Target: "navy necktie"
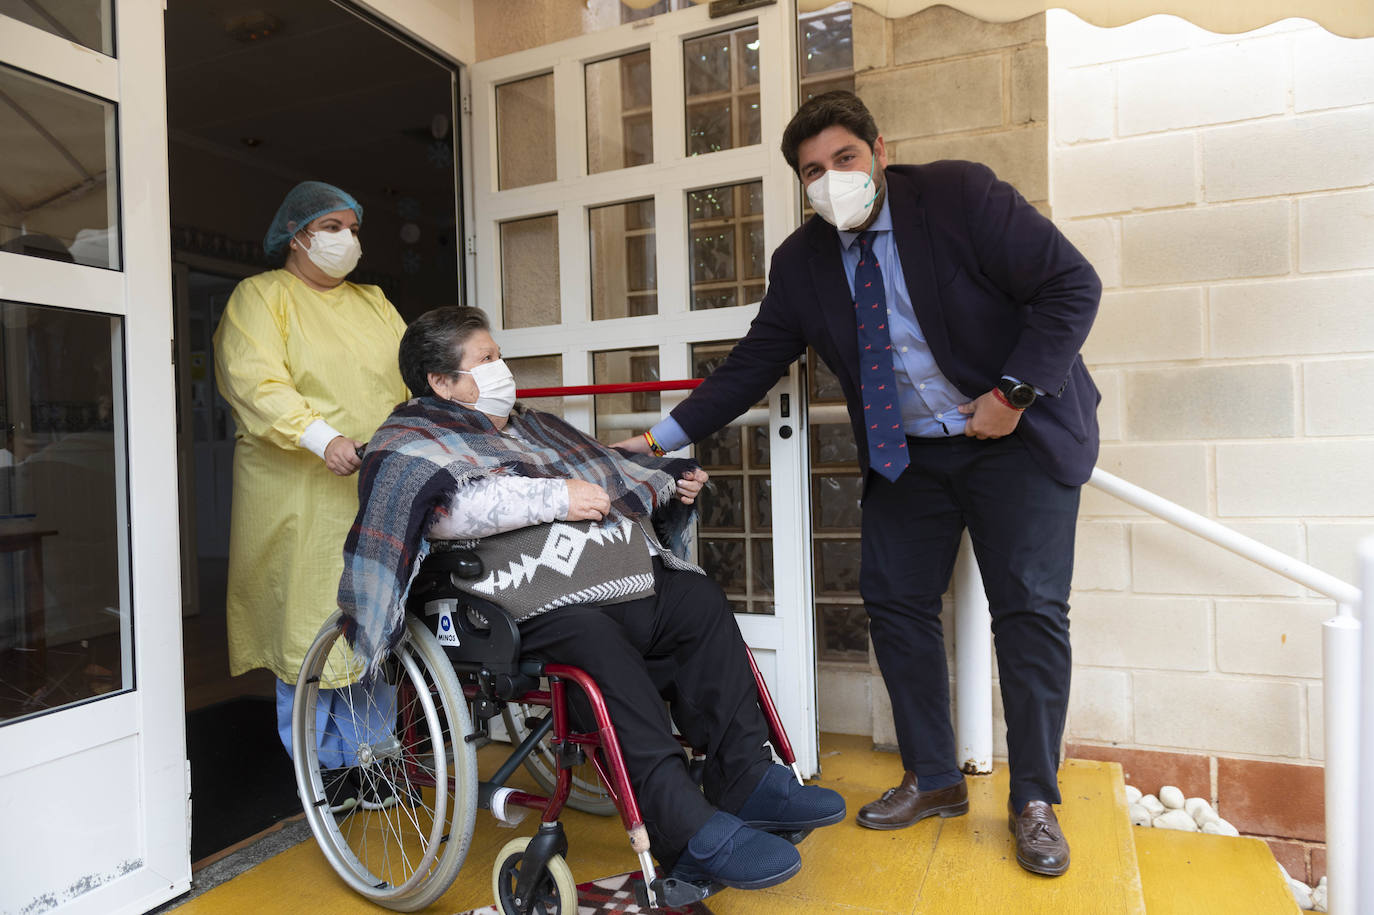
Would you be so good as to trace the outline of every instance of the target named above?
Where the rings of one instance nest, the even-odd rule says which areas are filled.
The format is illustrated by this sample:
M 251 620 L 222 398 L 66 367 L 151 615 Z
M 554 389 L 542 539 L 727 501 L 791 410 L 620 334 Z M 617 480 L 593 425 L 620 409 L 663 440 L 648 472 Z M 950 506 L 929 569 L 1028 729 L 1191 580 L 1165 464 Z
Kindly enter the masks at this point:
M 856 242 L 859 246 L 859 260 L 854 273 L 854 290 L 862 401 L 870 467 L 890 481 L 895 481 L 908 466 L 909 461 L 903 429 L 893 366 L 885 291 L 880 267 L 873 250 L 874 232 L 862 233 Z

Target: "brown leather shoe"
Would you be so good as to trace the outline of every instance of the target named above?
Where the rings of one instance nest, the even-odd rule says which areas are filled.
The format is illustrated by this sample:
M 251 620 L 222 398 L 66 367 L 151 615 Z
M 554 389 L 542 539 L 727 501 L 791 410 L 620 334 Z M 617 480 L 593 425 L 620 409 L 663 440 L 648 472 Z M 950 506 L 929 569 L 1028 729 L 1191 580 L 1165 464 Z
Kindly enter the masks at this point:
M 1018 815 L 1008 801 L 1009 827 L 1015 837 L 1017 860 L 1021 867 L 1033 873 L 1049 876 L 1060 876 L 1068 870 L 1070 861 L 1070 850 L 1051 805 L 1042 801 L 1029 801 Z
M 953 817 L 968 813 L 969 807 L 966 782 L 962 780 L 956 784 L 944 788 L 922 792 L 917 788 L 917 775 L 907 770 L 900 785 L 887 790 L 879 799 L 863 806 L 857 815 L 858 824 L 871 829 L 890 830 L 907 827 L 929 816 Z

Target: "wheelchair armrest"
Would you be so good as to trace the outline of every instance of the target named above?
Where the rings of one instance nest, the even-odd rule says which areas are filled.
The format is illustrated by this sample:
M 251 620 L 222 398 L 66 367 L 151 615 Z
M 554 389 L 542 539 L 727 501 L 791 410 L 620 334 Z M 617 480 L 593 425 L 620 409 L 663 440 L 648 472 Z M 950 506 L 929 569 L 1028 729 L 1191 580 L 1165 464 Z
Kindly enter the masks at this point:
M 452 549 L 450 550 L 436 550 L 427 557 L 424 563 L 424 570 L 452 574 L 464 580 L 476 579 L 484 575 L 484 565 L 475 551 L 468 549 Z

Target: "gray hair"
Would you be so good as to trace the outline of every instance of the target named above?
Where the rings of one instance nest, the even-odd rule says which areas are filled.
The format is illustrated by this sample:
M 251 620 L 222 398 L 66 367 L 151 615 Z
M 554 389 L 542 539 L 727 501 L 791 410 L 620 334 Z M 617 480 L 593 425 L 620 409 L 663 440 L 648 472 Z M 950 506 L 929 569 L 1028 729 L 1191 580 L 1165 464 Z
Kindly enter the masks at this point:
M 480 308 L 460 306 L 445 306 L 428 311 L 408 326 L 400 343 L 398 358 L 402 379 L 414 396 L 433 395 L 428 380 L 428 374 L 452 375 L 458 372 L 463 360 L 465 343 L 478 330 L 490 331 L 487 315 Z

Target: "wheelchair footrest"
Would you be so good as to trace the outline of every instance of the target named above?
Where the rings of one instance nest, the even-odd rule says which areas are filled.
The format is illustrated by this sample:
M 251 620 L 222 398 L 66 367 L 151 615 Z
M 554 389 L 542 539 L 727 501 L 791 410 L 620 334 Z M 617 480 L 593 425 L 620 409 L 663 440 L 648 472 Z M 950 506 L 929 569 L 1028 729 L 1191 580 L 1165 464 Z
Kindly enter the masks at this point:
M 701 901 L 723 889 L 722 885 L 710 882 L 698 882 L 686 881 L 671 877 L 664 877 L 653 881 L 652 886 L 659 908 L 668 908 L 672 909 L 685 908 Z M 649 905 L 643 881 L 634 881 L 634 890 L 636 901 L 641 908 L 648 909 Z

